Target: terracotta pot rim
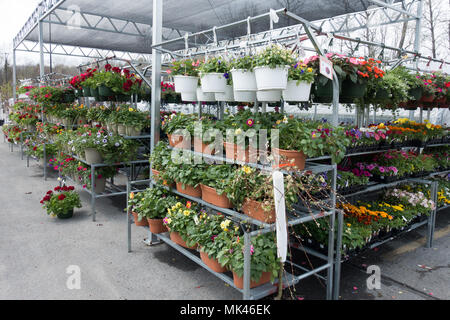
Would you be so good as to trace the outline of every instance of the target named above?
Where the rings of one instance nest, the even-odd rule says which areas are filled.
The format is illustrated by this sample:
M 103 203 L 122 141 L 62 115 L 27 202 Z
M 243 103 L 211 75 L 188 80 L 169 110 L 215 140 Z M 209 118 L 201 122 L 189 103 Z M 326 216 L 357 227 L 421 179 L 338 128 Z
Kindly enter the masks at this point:
M 275 152 L 280 151 L 284 153 L 293 154 L 304 154 L 304 152 L 303 151 L 291 150 L 282 149 L 278 148 L 274 148 L 273 151 Z

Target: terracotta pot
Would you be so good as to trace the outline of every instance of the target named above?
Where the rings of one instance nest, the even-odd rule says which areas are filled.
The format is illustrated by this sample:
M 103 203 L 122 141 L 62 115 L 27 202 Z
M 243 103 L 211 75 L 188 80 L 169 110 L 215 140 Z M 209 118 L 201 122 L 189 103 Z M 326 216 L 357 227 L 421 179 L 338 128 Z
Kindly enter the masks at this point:
M 199 246 L 197 244 L 192 247 L 188 247 L 186 244 L 186 243 L 182 238 L 178 232 L 172 231 L 170 233 L 170 239 L 175 243 L 183 247 L 190 249 L 195 249 Z
M 227 269 L 226 268 L 221 266 L 216 259 L 212 258 L 209 257 L 208 254 L 200 250 L 200 256 L 202 261 L 212 270 L 218 273 L 223 273 L 227 271 Z
M 154 169 L 150 169 L 152 170 L 153 178 L 156 181 L 158 181 L 160 172 Z M 173 183 L 169 185 L 166 180 L 163 180 L 163 185 L 170 187 L 170 188 L 174 188 L 175 186 L 175 184 Z
M 258 152 L 256 149 L 250 148 L 250 146 L 249 146 L 244 150 L 238 145 L 233 143 L 225 142 L 224 141 L 224 145 L 226 153 L 226 158 L 244 162 L 255 163 L 257 162 L 257 158 Z
M 183 190 L 183 184 L 179 182 L 176 183 L 176 188 L 178 192 L 194 197 L 199 198 L 203 197 L 202 196 L 202 191 L 200 187 L 200 186 L 195 187 L 195 188 L 189 185 L 185 185 L 185 187 Z
M 214 144 L 210 142 L 206 143 L 203 142 L 199 139 L 194 139 L 194 151 L 196 152 L 203 153 L 209 155 L 214 155 L 215 151 L 213 147 L 212 150 L 209 146 L 209 144 Z
M 135 225 L 138 226 L 148 226 L 148 222 L 147 219 L 144 218 L 140 221 L 139 222 L 138 218 L 139 220 L 138 215 L 136 212 L 132 212 L 134 219 Z
M 420 99 L 421 102 L 433 102 L 434 100 L 434 96 L 432 95 L 423 95 Z
M 168 232 L 168 231 L 167 227 L 163 224 L 163 219 L 153 219 L 147 218 L 148 223 L 150 231 L 151 232 L 155 234 L 159 234 L 161 233 Z
M 222 208 L 232 208 L 232 204 L 228 198 L 225 193 L 218 195 L 215 189 L 205 185 L 201 184 L 200 185 L 202 192 L 202 200 Z
M 250 217 L 263 222 L 270 223 L 274 223 L 276 219 L 276 215 L 275 208 L 272 208 L 271 211 L 265 211 L 263 210 L 261 202 L 256 201 L 251 199 L 246 199 L 243 204 L 242 208 L 242 212 Z
M 190 150 L 191 148 L 190 141 L 186 140 L 184 140 L 182 135 L 173 135 L 169 134 L 167 135 L 168 137 L 170 146 L 183 149 L 187 149 Z
M 253 288 L 269 282 L 270 282 L 271 274 L 271 272 L 263 272 L 259 281 L 256 282 L 252 280 L 250 282 L 250 288 Z M 234 284 L 237 288 L 242 289 L 243 289 L 243 277 L 238 277 L 236 273 L 234 271 L 233 273 L 233 278 Z
M 303 170 L 305 167 L 306 155 L 301 151 L 286 150 L 275 148 L 273 150 L 274 156 L 277 160 L 280 165 L 285 164 L 292 164 L 299 170 Z M 284 158 L 285 160 L 282 159 Z

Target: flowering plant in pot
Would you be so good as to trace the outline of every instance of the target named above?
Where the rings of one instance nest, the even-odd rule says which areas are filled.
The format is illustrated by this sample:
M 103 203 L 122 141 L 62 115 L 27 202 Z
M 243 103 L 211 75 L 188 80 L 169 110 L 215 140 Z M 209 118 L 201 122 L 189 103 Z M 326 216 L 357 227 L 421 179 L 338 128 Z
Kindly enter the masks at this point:
M 230 62 L 231 73 L 233 78 L 233 91 L 255 91 L 257 90 L 255 74 L 253 69 L 254 65 L 254 56 L 245 55 L 238 58 L 234 59 Z
M 240 210 L 245 214 L 253 218 L 267 223 L 271 223 L 275 222 L 275 205 L 273 184 L 272 175 L 263 173 L 259 170 L 246 166 L 243 166 L 237 170 L 232 181 L 229 189 L 231 190 L 227 195 L 235 207 Z M 292 204 L 298 201 L 297 193 L 298 189 L 295 183 L 295 179 L 290 175 L 286 175 L 284 180 L 285 186 L 285 203 L 288 210 L 292 209 Z
M 73 216 L 73 212 L 74 208 L 80 208 L 82 207 L 80 199 L 78 194 L 74 190 L 74 186 L 64 186 L 62 187 L 55 187 L 53 191 L 49 190 L 42 200 L 40 202 L 46 210 L 48 215 L 56 216 L 61 219 L 71 218 Z
M 437 103 L 447 106 L 448 104 L 446 103 L 448 99 L 447 99 L 450 94 L 449 95 L 450 80 L 450 76 L 447 75 L 439 71 L 436 71 L 432 73 L 434 89 L 435 89 L 435 99 Z
M 345 130 L 340 127 L 335 128 L 325 122 L 309 121 L 303 121 L 299 119 L 292 118 L 288 119 L 287 118 L 282 121 L 278 121 L 276 128 L 279 129 L 279 137 L 274 141 L 280 146 L 273 151 L 279 163 L 280 156 L 284 156 L 289 160 L 294 158 L 294 164 L 298 170 L 303 170 L 306 158 L 304 157 L 317 157 L 329 155 L 335 163 L 339 163 L 345 155 L 345 151 L 351 140 L 345 134 Z M 294 151 L 295 153 L 291 155 L 292 152 L 284 152 L 286 151 Z
M 162 188 L 158 187 L 149 188 L 142 192 L 141 198 L 133 207 L 133 212 L 136 212 L 140 221 L 143 217 L 143 219 L 147 219 L 149 227 L 151 232 L 157 234 L 167 232 L 167 228 L 163 224 L 163 219 L 167 214 L 167 210 L 174 206 L 178 201 L 176 197 L 169 192 Z
M 419 74 L 415 77 L 421 81 L 422 85 L 422 91 L 423 93 L 420 102 L 424 102 L 427 103 L 432 102 L 435 98 L 435 93 L 436 93 L 433 81 L 434 81 L 434 78 L 432 74 L 428 74 L 424 73 L 423 74 Z
M 289 67 L 295 64 L 295 57 L 290 50 L 284 49 L 277 45 L 273 45 L 266 48 L 254 57 L 254 69 L 257 87 L 258 90 L 285 90 L 287 86 L 288 74 Z
M 181 113 L 175 114 L 168 115 L 164 115 L 164 119 L 161 123 L 161 128 L 168 136 L 169 140 L 169 144 L 173 147 L 191 149 L 191 141 L 187 140 L 184 140 L 185 136 L 180 133 L 184 132 L 192 136 L 193 132 L 193 128 L 192 124 L 197 120 L 196 116 L 192 114 L 185 114 Z
M 191 153 L 184 155 L 177 154 L 172 157 L 172 161 L 168 162 L 165 172 L 161 175 L 161 179 L 168 181 L 175 181 L 176 185 L 177 191 L 191 196 L 199 198 L 202 196 L 202 192 L 200 184 L 203 180 L 204 172 L 206 169 L 206 165 L 201 163 L 199 164 L 192 164 L 193 157 Z
M 143 200 L 144 196 L 143 192 L 136 193 L 132 192 L 131 192 L 128 197 L 127 208 L 123 209 L 132 213 L 134 220 L 135 225 L 138 226 L 148 226 L 148 220 L 141 215 L 140 215 L 135 211 L 137 211 L 137 207 L 140 203 Z
M 394 69 L 387 72 L 389 74 L 394 74 L 404 82 L 405 82 L 408 87 L 408 91 L 409 99 L 413 101 L 419 100 L 422 96 L 422 82 L 419 75 L 415 73 L 411 73 L 407 68 L 403 66 L 399 66 Z
M 149 125 L 150 115 L 148 112 L 142 112 L 133 107 L 124 105 L 117 111 L 116 109 L 115 119 L 113 120 L 109 119 L 117 124 L 121 124 L 121 125 L 125 126 L 125 134 L 128 136 L 138 136 L 142 133 L 140 132 Z
M 92 175 L 90 167 L 85 165 L 78 161 L 76 169 L 76 175 L 82 187 L 95 192 L 97 194 L 103 193 L 105 191 L 106 183 L 106 179 L 112 178 L 116 175 L 118 171 L 117 167 L 104 167 L 96 168 L 95 173 L 94 182 L 94 186 L 92 186 Z
M 202 214 L 198 214 L 194 209 L 191 202 L 187 202 L 185 205 L 178 201 L 176 204 L 167 210 L 167 214 L 163 221 L 164 225 L 168 227 L 170 231 L 171 240 L 180 245 L 186 248 L 193 249 L 197 247 L 196 243 L 192 245 L 187 245 L 187 241 L 189 241 L 189 237 L 188 230 L 195 227 L 195 226 L 202 218 Z
M 252 288 L 265 283 L 272 281 L 279 276 L 279 272 L 281 272 L 280 260 L 277 257 L 277 249 L 274 233 L 268 233 L 263 235 L 259 235 L 251 238 L 250 253 L 251 254 L 250 287 Z M 225 248 L 220 252 L 227 256 L 231 253 L 229 265 L 233 273 L 234 282 L 236 287 L 243 289 L 244 258 L 244 241 L 237 235 L 233 240 L 230 248 Z M 222 260 L 219 257 L 219 262 Z
M 364 100 L 365 103 L 371 103 L 384 108 L 395 110 L 402 102 L 406 102 L 410 97 L 409 92 L 410 87 L 408 85 L 400 76 L 393 72 L 387 72 L 385 76 L 381 79 L 376 79 L 376 81 L 369 81 L 366 94 Z
M 283 90 L 283 97 L 284 101 L 291 102 L 297 102 L 308 101 L 310 96 L 311 86 L 314 80 L 316 71 L 313 68 L 309 67 L 301 61 L 300 61 L 290 67 L 288 74 L 288 79 L 287 86 L 286 90 Z
M 230 71 L 229 63 L 221 57 L 212 57 L 200 64 L 199 71 L 202 91 L 206 93 L 214 92 L 214 93 L 226 91 L 227 80 L 229 77 L 229 69 Z
M 207 202 L 223 208 L 231 208 L 232 204 L 228 197 L 227 198 L 227 193 L 232 192 L 231 183 L 234 178 L 236 170 L 234 166 L 226 164 L 221 165 L 212 165 L 207 167 L 205 171 L 202 172 L 203 176 L 201 181 L 202 199 Z
M 175 88 L 175 92 L 179 93 L 188 92 L 196 92 L 199 78 L 198 68 L 200 64 L 200 60 L 185 59 L 183 60 L 172 60 L 171 68 L 166 71 L 169 75 L 173 76 Z
M 167 172 L 167 168 L 173 167 L 172 158 L 171 160 L 172 151 L 165 142 L 160 141 L 155 145 L 154 149 L 149 158 L 149 161 L 151 165 L 153 179 L 160 183 L 164 185 L 170 185 L 174 182 L 169 176 Z
M 204 217 L 196 227 L 195 231 L 191 232 L 191 237 L 200 245 L 200 257 L 205 264 L 214 271 L 220 273 L 225 272 L 230 261 L 230 258 L 220 253 L 227 250 L 231 247 L 232 239 L 239 234 L 239 227 L 234 225 L 231 220 L 227 219 L 221 214 L 215 214 L 207 215 L 203 212 Z M 221 258 L 219 263 L 219 258 Z

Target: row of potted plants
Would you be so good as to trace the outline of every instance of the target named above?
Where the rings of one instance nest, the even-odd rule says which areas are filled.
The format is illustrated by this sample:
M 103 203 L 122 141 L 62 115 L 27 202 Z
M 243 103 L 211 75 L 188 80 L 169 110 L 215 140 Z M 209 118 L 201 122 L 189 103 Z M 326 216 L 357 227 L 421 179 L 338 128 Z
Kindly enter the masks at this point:
M 142 226 L 148 225 L 152 233 L 159 233 L 170 232 L 170 239 L 177 244 L 186 248 L 200 251 L 200 256 L 203 262 L 213 271 L 223 273 L 229 270 L 233 272 L 233 277 L 236 287 L 243 289 L 243 266 L 244 260 L 242 231 L 237 224 L 220 214 L 209 214 L 205 211 L 200 209 L 199 205 L 193 202 L 183 200 L 163 189 L 156 187 L 141 192 L 129 194 L 128 209 L 133 213 L 135 224 Z M 281 271 L 279 261 L 277 257 L 274 233 L 269 234 L 256 236 L 251 239 L 251 288 L 255 287 L 275 279 Z

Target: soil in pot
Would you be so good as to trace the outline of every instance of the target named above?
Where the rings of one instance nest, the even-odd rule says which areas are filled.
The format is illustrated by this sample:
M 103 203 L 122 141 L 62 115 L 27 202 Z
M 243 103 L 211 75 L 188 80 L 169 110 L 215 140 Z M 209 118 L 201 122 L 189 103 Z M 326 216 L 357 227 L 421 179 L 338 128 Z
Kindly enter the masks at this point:
M 187 246 L 185 241 L 182 238 L 178 232 L 172 231 L 170 233 L 170 239 L 175 243 L 185 248 L 190 249 L 195 249 L 199 246 L 197 245 L 192 246 L 194 247 L 189 247 Z
M 205 185 L 201 184 L 200 183 L 202 194 L 202 200 L 222 208 L 232 208 L 232 204 L 224 192 L 221 195 L 217 194 L 216 190 L 215 189 Z
M 183 184 L 179 182 L 176 183 L 176 188 L 178 192 L 194 197 L 199 198 L 203 197 L 202 196 L 202 190 L 200 186 L 195 187 L 195 188 L 189 185 L 184 185 L 184 189 L 183 186 Z
M 277 161 L 279 165 L 293 164 L 298 170 L 303 170 L 305 167 L 306 157 L 304 153 L 302 151 L 286 150 L 275 148 L 273 150 L 274 156 Z
M 221 266 L 216 259 L 212 258 L 209 257 L 208 254 L 200 250 L 200 256 L 202 261 L 212 270 L 218 273 L 223 273 L 227 271 L 227 269 L 226 268 Z
M 168 231 L 167 227 L 163 224 L 163 219 L 153 219 L 147 218 L 148 223 L 150 231 L 151 232 L 155 234 L 159 234 L 161 233 L 168 232 Z
M 136 226 L 148 226 L 148 222 L 146 218 L 142 218 L 140 222 L 138 216 L 139 215 L 135 212 L 132 212 L 134 218 L 134 222 Z
M 262 272 L 261 278 L 257 281 L 256 282 L 252 280 L 250 282 L 250 288 L 253 288 L 264 284 L 270 282 L 271 276 L 271 272 Z M 236 273 L 234 271 L 233 273 L 233 278 L 234 284 L 237 288 L 242 289 L 243 289 L 243 277 L 238 277 Z
M 262 207 L 262 203 L 251 199 L 246 199 L 242 207 L 242 212 L 252 218 L 266 223 L 274 223 L 276 219 L 276 215 L 275 208 L 273 208 L 269 211 L 265 211 Z

